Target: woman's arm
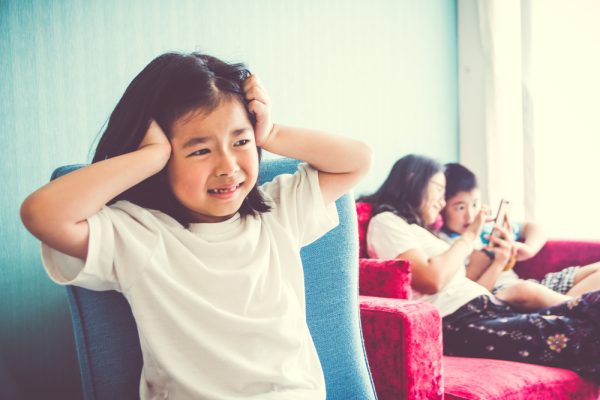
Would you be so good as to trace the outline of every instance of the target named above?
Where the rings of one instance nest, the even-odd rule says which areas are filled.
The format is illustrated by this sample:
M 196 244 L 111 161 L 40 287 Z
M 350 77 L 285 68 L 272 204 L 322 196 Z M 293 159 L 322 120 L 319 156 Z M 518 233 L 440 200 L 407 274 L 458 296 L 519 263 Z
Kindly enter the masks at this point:
M 89 230 L 87 218 L 98 212 L 104 205 L 116 196 L 163 169 L 169 159 L 171 148 L 168 140 L 156 122 L 152 121 L 144 139 L 136 151 L 92 164 L 63 176 L 47 184 L 27 197 L 21 207 L 21 219 L 28 230 L 40 240 L 53 248 L 71 256 L 86 260 L 87 253 Z
M 511 254 L 516 251 L 513 247 L 513 243 L 510 239 L 510 234 L 505 228 L 496 226 L 494 229 L 498 229 L 500 233 L 500 237 L 494 236 L 485 249 L 494 254 L 492 259 L 483 251 L 475 251 L 471 256 L 469 264 L 467 267 L 467 277 L 485 287 L 489 290 L 493 289 L 499 276 L 504 270 L 505 266 L 509 262 Z
M 252 75 L 244 82 L 245 95 L 249 102 L 248 108 L 256 117 L 255 133 L 257 144 L 272 153 L 305 161 L 319 171 L 319 181 L 323 198 L 326 204 L 336 200 L 353 187 L 364 174 L 369 170 L 372 157 L 372 152 L 369 146 L 360 141 L 343 137 L 339 137 L 313 130 L 276 125 L 271 122 L 269 98 L 256 76 Z
M 412 287 L 421 293 L 432 294 L 436 293 L 446 286 L 455 275 L 460 268 L 464 268 L 464 261 L 473 250 L 473 243 L 475 236 L 469 232 L 465 232 L 461 237 L 454 241 L 446 251 L 436 256 L 428 257 L 422 249 L 412 249 L 400 254 L 397 258 L 408 260 L 411 262 L 412 276 Z

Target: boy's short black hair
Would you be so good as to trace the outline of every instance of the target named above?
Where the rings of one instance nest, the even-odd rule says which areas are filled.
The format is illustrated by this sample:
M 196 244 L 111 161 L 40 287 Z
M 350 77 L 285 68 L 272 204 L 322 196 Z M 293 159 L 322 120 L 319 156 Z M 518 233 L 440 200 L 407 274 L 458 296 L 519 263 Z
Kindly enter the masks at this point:
M 474 173 L 459 163 L 447 163 L 445 166 L 446 188 L 445 193 L 445 199 L 447 200 L 453 197 L 460 192 L 469 192 L 479 187 Z

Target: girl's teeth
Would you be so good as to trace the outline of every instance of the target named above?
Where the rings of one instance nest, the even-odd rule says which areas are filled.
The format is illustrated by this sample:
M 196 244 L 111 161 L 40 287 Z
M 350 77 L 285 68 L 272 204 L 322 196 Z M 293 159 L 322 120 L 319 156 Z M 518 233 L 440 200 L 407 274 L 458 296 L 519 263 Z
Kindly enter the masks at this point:
M 224 189 L 211 189 L 210 192 L 217 193 L 223 193 L 232 192 L 238 187 L 236 186 L 233 187 Z

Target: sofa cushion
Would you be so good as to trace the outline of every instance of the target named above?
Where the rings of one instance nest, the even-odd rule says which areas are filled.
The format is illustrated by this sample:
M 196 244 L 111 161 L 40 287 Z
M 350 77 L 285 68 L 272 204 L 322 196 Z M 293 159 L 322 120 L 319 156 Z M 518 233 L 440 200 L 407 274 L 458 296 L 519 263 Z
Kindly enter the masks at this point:
M 366 234 L 369 222 L 371 217 L 372 211 L 372 207 L 370 203 L 357 202 L 356 205 L 358 227 L 359 239 L 359 257 L 364 258 L 368 258 L 367 250 L 366 245 Z
M 598 387 L 590 381 L 585 380 L 576 373 L 565 369 L 508 361 L 488 359 L 444 356 L 443 361 L 444 391 L 446 400 L 494 400 L 565 399 L 589 400 L 598 398 Z
M 388 298 L 405 299 L 410 299 L 412 291 L 411 286 L 411 270 L 409 261 L 397 259 L 389 260 L 362 258 L 359 261 L 359 291 L 360 295 L 369 296 L 375 296 Z

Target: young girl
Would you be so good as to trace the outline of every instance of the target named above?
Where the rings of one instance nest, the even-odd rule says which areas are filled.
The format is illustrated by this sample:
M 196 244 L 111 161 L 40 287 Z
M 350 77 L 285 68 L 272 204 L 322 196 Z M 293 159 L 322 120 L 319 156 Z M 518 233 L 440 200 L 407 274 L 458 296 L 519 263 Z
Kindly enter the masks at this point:
M 351 188 L 370 166 L 371 150 L 361 142 L 317 132 L 277 125 L 271 122 L 269 98 L 258 79 L 239 64 L 228 64 L 208 55 L 168 53 L 157 57 L 132 81 L 113 112 L 91 165 L 56 179 L 27 197 L 20 212 L 25 225 L 42 243 L 43 262 L 50 277 L 59 284 L 72 284 L 95 290 L 118 290 L 128 299 L 137 324 L 144 362 L 140 385 L 140 398 L 205 399 L 325 399 L 325 386 L 321 367 L 305 319 L 305 298 L 299 248 L 315 240 L 338 224 L 334 201 Z M 274 153 L 305 161 L 296 174 L 282 176 L 258 188 L 257 179 L 261 147 Z
M 549 273 L 539 281 L 520 279 L 513 270 L 499 271 L 497 276 L 490 275 L 487 280 L 482 280 L 483 273 L 489 264 L 488 253 L 478 251 L 473 254 L 473 261 L 483 258 L 483 262 L 471 262 L 467 268 L 467 276 L 494 291 L 497 297 L 523 311 L 532 311 L 561 303 L 586 292 L 600 289 L 600 262 L 582 267 L 577 266 L 569 267 L 557 272 Z M 455 241 L 474 219 L 481 206 L 481 198 L 475 174 L 460 164 L 450 163 L 445 165 L 446 189 L 446 206 L 442 211 L 444 223 L 439 236 L 449 242 Z M 510 242 L 518 262 L 525 260 L 536 255 L 547 241 L 539 224 L 528 222 L 523 224 L 511 222 L 511 232 L 508 237 L 518 239 Z M 481 246 L 485 239 L 477 241 Z M 492 231 L 488 226 L 487 232 Z
M 410 155 L 397 161 L 388 177 L 378 191 L 362 200 L 372 203 L 373 213 L 367 232 L 367 248 L 370 256 L 378 258 L 399 258 L 411 261 L 414 299 L 435 304 L 443 318 L 444 353 L 450 355 L 504 359 L 569 368 L 600 384 L 600 291 L 587 293 L 570 301 L 532 313 L 523 313 L 498 300 L 486 288 L 465 277 L 464 261 L 473 252 L 473 243 L 479 235 L 486 218 L 486 210 L 480 210 L 458 239 L 451 244 L 444 242 L 426 228 L 435 221 L 444 205 L 445 178 L 442 166 L 429 158 Z M 504 231 L 502 237 L 493 237 L 490 247 L 496 254 L 490 269 L 502 269 L 511 256 L 511 246 Z

